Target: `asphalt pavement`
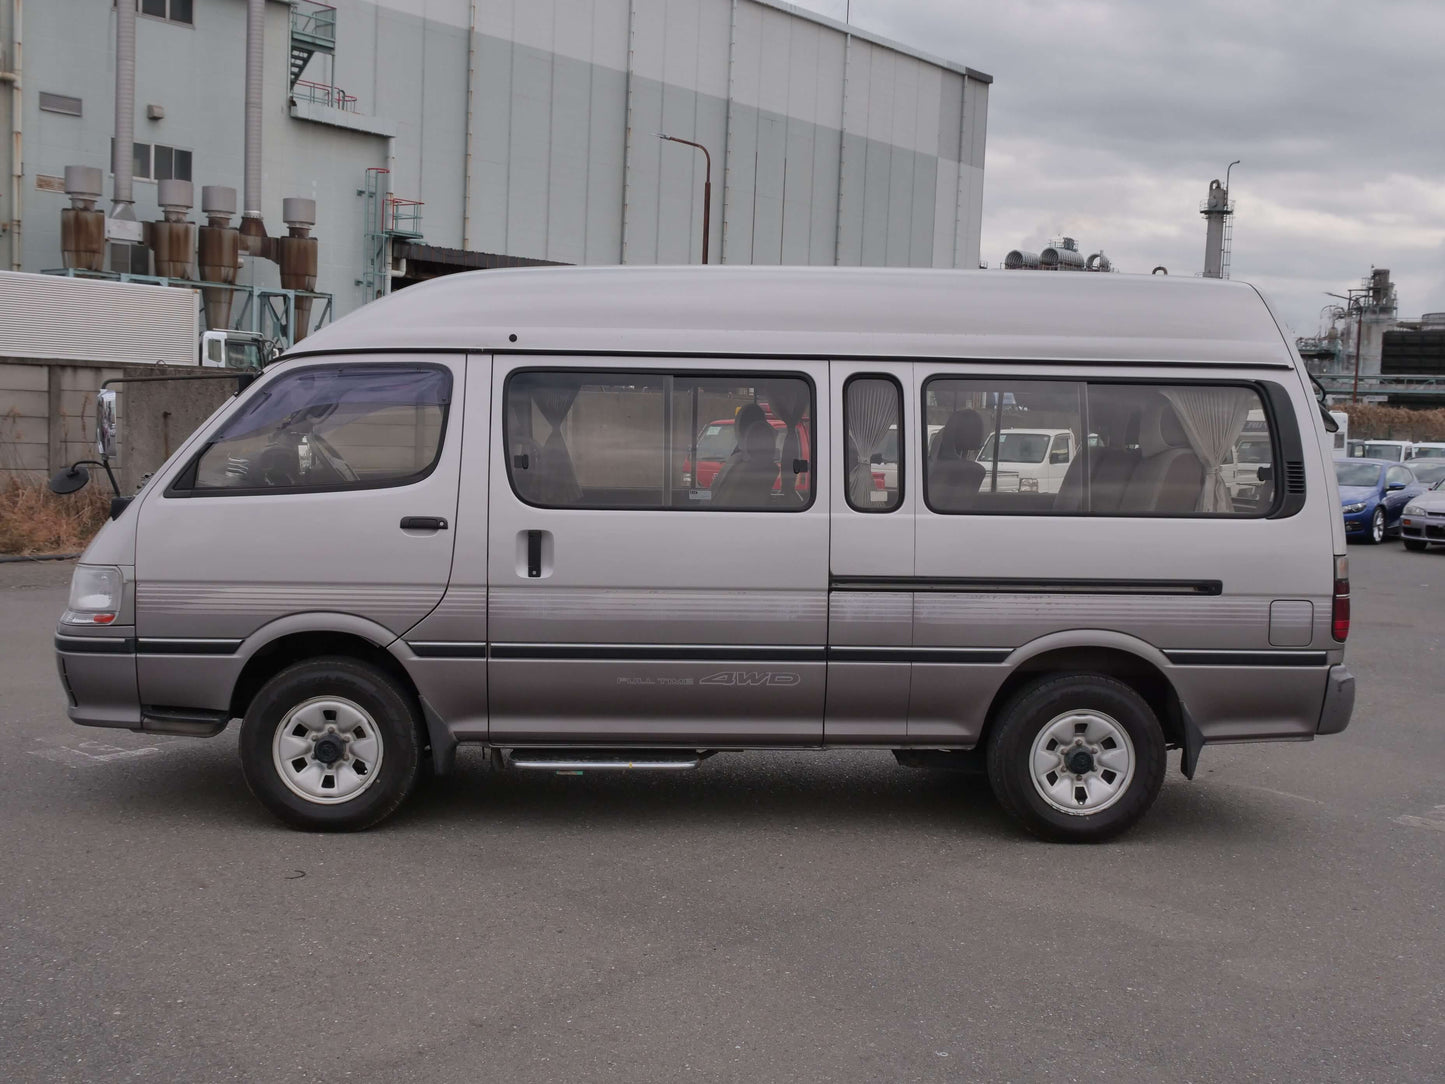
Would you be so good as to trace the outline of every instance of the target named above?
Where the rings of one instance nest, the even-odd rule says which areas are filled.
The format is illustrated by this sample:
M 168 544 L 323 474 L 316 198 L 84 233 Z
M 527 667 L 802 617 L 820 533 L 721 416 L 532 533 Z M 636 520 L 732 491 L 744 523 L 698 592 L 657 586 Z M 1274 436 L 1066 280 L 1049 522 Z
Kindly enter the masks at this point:
M 1347 659 L 1360 683 L 1355 717 L 1346 733 L 1309 743 L 1206 748 L 1193 783 L 1178 775 L 1178 754 L 1153 812 L 1122 840 L 1084 849 L 1029 840 L 996 808 L 984 781 L 899 768 L 887 752 L 725 754 L 685 774 L 560 777 L 492 772 L 483 756 L 463 750 L 455 776 L 429 782 L 397 816 L 369 834 L 325 837 L 283 829 L 252 799 L 240 775 L 234 727 L 214 740 L 163 738 L 79 728 L 66 721 L 50 645 L 71 565 L 0 564 L 0 1079 L 19 1081 L 943 1081 L 1425 1081 L 1445 1078 L 1445 549 L 1414 555 L 1396 544 L 1351 547 L 1355 619 Z

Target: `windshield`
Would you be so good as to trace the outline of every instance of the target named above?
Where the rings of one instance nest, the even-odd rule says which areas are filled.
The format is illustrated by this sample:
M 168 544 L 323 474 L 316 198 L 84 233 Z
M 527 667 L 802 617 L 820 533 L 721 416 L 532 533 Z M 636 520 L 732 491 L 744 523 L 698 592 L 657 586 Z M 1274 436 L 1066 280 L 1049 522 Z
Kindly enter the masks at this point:
M 1361 446 L 1362 450 L 1358 454 L 1363 458 L 1373 458 L 1386 459 L 1394 461 L 1401 461 L 1403 445 L 1386 442 L 1365 442 Z
M 1376 464 L 1366 463 L 1344 463 L 1339 462 L 1335 464 L 1338 486 L 1374 487 L 1378 484 L 1382 467 Z
M 1419 447 L 1417 446 L 1413 453 L 1415 458 L 1432 458 L 1445 459 L 1445 446 L 1433 447 Z
M 1408 464 L 1419 482 L 1429 484 L 1436 483 L 1445 477 L 1445 458 L 1432 463 L 1423 463 L 1418 460 L 1413 460 Z
M 1237 451 L 1237 459 L 1239 463 L 1254 464 L 1266 464 L 1271 461 L 1269 441 L 1246 441 L 1239 445 Z
M 734 451 L 736 444 L 734 423 L 712 423 L 706 426 L 698 436 L 698 459 L 703 460 L 725 460 Z
M 1043 462 L 1049 446 L 1049 434 L 1003 431 L 998 457 L 1001 462 L 1036 463 Z M 990 434 L 977 457 L 978 462 L 992 462 L 994 435 Z

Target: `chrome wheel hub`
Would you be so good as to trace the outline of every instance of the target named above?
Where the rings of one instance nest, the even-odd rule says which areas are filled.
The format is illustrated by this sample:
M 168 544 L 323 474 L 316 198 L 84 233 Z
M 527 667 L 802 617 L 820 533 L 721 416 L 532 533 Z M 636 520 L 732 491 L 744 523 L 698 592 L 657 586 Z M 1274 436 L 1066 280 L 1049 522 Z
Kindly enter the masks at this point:
M 1053 809 L 1072 815 L 1087 815 L 1097 813 L 1113 805 L 1126 791 L 1135 771 L 1135 753 L 1128 733 L 1116 720 L 1104 713 L 1090 709 L 1063 713 L 1043 726 L 1035 739 L 1030 754 L 1030 776 L 1039 795 Z
M 293 793 L 311 803 L 334 804 L 354 799 L 372 785 L 378 773 L 384 753 L 379 730 L 371 716 L 356 703 L 339 697 L 314 697 L 294 707 L 280 720 L 273 738 L 273 762 L 280 778 Z

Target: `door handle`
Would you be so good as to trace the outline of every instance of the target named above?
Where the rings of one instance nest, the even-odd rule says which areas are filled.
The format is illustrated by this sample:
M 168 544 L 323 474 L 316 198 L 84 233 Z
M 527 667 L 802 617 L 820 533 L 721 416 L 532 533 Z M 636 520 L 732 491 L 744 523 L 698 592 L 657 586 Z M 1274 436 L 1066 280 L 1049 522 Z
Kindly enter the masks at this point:
M 542 548 L 542 530 L 527 530 L 527 577 L 532 578 L 541 578 Z
M 446 519 L 441 517 L 415 516 L 408 516 L 401 519 L 400 528 L 404 530 L 448 530 L 448 523 Z

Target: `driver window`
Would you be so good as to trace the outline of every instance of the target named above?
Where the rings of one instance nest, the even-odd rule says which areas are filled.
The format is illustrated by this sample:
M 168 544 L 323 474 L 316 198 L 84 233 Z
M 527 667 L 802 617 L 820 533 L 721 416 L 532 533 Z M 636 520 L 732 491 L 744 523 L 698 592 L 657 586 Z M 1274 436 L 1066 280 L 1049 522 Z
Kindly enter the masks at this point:
M 450 395 L 450 372 L 437 366 L 355 366 L 300 370 L 277 379 L 254 395 L 216 434 L 195 463 L 193 490 L 264 491 L 283 489 L 351 488 L 403 484 L 428 474 L 439 452 Z

